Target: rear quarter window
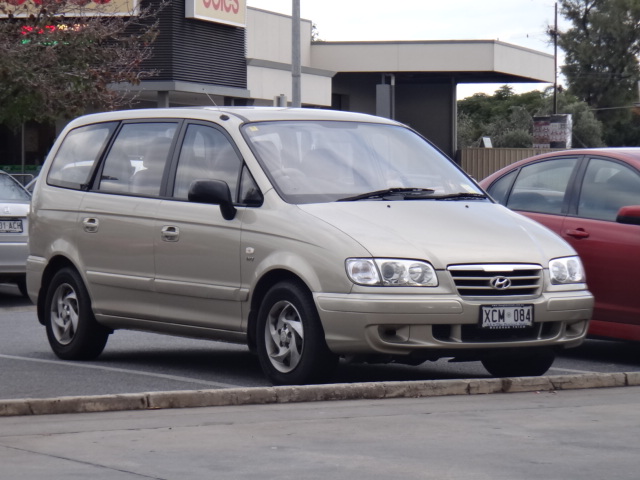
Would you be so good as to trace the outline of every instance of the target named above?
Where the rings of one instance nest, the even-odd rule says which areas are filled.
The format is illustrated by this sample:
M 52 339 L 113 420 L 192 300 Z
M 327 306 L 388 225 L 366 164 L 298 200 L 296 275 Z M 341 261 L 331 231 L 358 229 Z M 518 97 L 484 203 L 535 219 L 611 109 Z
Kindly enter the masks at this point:
M 68 188 L 80 189 L 89 182 L 94 165 L 109 138 L 117 126 L 117 122 L 111 122 L 80 127 L 69 132 L 64 139 L 54 158 L 47 177 L 47 184 Z
M 519 170 L 515 170 L 510 172 L 497 180 L 487 189 L 488 193 L 492 196 L 492 198 L 501 204 L 506 205 L 507 201 L 507 197 L 512 185 L 515 178 Z

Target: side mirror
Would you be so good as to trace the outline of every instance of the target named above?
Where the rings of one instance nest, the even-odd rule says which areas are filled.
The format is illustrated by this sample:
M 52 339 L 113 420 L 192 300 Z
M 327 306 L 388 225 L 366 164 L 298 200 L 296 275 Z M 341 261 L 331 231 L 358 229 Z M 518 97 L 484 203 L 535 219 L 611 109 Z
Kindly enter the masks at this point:
M 236 214 L 236 209 L 233 202 L 228 184 L 226 182 L 218 180 L 195 180 L 191 185 L 188 194 L 188 200 L 191 202 L 219 205 L 222 215 L 225 220 L 232 220 Z
M 636 225 L 640 225 L 640 206 L 637 205 L 633 206 L 626 206 L 621 208 L 618 212 L 616 220 L 617 223 L 626 224 Z

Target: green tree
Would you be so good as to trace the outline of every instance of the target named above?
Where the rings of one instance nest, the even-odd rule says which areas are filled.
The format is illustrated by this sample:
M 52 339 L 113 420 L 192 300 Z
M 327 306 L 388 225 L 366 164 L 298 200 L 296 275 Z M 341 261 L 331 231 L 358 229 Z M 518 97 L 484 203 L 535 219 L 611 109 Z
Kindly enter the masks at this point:
M 493 96 L 482 93 L 476 94 L 458 102 L 458 146 L 462 148 L 477 145 L 481 137 L 490 136 L 494 147 L 530 147 L 532 143 L 532 117 L 538 114 L 544 103 L 543 93 L 538 91 L 529 92 L 519 95 L 514 93 L 512 87 L 505 85 L 496 90 Z
M 524 148 L 533 146 L 533 117 L 550 115 L 553 107 L 553 89 L 549 88 L 544 91 L 533 91 L 514 95 L 512 88 L 505 85 L 500 88 L 492 96 L 480 93 L 458 101 L 458 148 L 478 146 L 480 138 L 484 136 L 490 136 L 494 147 Z M 559 91 L 558 96 L 558 111 L 565 114 L 571 114 L 573 122 L 573 137 L 572 144 L 577 147 L 599 147 L 604 145 L 602 138 L 602 126 L 586 103 L 565 91 Z
M 640 69 L 638 58 L 640 51 L 640 0 L 560 0 L 560 12 L 573 25 L 566 32 L 558 32 L 558 45 L 565 53 L 565 64 L 561 69 L 566 78 L 570 93 L 586 103 L 596 111 L 596 116 L 603 124 L 606 143 L 613 146 L 622 145 L 640 145 L 640 131 L 637 127 L 638 121 L 634 120 L 631 106 L 638 96 L 637 92 Z
M 38 5 L 17 0 L 7 3 L 0 0 L 0 38 L 0 124 L 15 128 L 24 122 L 32 120 L 49 124 L 59 118 L 72 117 L 83 113 L 89 108 L 108 110 L 126 105 L 132 100 L 125 90 L 115 90 L 109 87 L 114 84 L 136 84 L 151 76 L 155 73 L 144 68 L 143 62 L 151 56 L 151 44 L 157 35 L 157 10 L 163 6 L 148 7 L 126 16 L 94 15 L 108 11 L 93 11 L 91 16 L 85 2 L 78 0 L 46 0 Z

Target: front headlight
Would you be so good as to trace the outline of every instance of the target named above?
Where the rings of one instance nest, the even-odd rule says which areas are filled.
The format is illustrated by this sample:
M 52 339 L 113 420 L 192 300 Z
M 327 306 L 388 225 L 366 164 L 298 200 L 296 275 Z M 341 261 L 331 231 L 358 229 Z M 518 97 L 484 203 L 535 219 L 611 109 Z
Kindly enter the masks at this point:
M 586 279 L 583 267 L 579 257 L 573 256 L 554 259 L 549 262 L 549 269 L 551 281 L 552 284 L 564 284 L 585 283 Z
M 350 280 L 357 284 L 361 285 L 380 286 L 425 286 L 434 287 L 438 285 L 437 277 L 434 269 L 429 263 L 416 260 L 394 259 L 388 259 L 352 258 L 346 260 L 346 269 Z

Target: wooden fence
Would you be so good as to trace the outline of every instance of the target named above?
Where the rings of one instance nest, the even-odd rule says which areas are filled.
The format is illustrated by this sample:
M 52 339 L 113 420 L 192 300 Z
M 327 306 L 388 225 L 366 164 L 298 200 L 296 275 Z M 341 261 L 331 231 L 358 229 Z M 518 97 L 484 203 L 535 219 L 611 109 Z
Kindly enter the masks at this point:
M 456 160 L 465 171 L 474 178 L 479 181 L 496 171 L 519 160 L 543 153 L 559 150 L 562 149 L 538 148 L 468 148 L 457 151 Z

